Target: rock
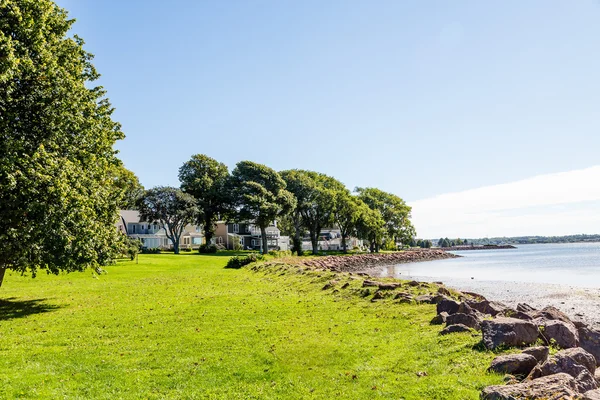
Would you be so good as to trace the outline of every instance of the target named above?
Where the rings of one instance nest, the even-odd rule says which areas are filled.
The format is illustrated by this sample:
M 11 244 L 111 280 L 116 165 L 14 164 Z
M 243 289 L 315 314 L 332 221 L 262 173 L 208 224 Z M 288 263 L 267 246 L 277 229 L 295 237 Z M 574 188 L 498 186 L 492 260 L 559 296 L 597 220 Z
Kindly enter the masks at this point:
M 411 301 L 413 298 L 413 296 L 408 293 L 404 292 L 398 292 L 394 297 L 394 299 L 398 300 L 406 300 Z
M 378 289 L 381 290 L 393 290 L 399 287 L 401 285 L 398 283 L 379 283 L 378 285 Z
M 582 400 L 600 400 L 600 389 L 595 389 L 585 392 L 583 395 Z
M 449 314 L 453 314 L 457 312 L 459 307 L 459 303 L 457 301 L 447 298 L 446 298 L 437 303 L 437 313 L 446 312 Z
M 345 289 L 349 287 L 351 285 L 347 282 L 345 283 L 341 286 L 341 289 Z
M 333 280 L 327 283 L 323 286 L 322 290 L 327 290 L 335 286 L 338 282 L 339 281 Z
M 525 303 L 519 303 L 518 305 L 517 303 L 516 309 L 517 311 L 525 313 L 528 313 L 536 311 L 537 310 L 533 307 Z
M 461 302 L 457 310 L 457 313 L 468 314 L 474 314 L 476 311 L 471 308 L 466 302 Z
M 461 324 L 467 326 L 476 330 L 480 330 L 480 323 L 478 319 L 472 315 L 461 313 L 450 314 L 446 319 L 446 324 L 449 325 Z
M 578 328 L 579 340 L 579 346 L 594 356 L 597 366 L 600 366 L 600 332 L 595 330 L 591 329 L 584 324 L 580 324 Z
M 434 304 L 434 297 L 430 295 L 420 295 L 415 298 L 415 301 L 418 303 Z
M 407 284 L 412 287 L 416 287 L 419 286 L 419 282 L 413 280 L 413 281 L 408 282 Z
M 494 316 L 508 308 L 504 304 L 497 302 L 485 300 L 481 301 L 472 300 L 468 300 L 467 303 L 470 307 L 482 313 Z
M 538 362 L 534 356 L 522 353 L 518 353 L 516 354 L 510 354 L 497 356 L 492 362 L 488 370 L 493 372 L 523 375 L 528 375 Z
M 541 318 L 547 320 L 560 320 L 568 323 L 572 323 L 567 315 L 556 308 L 552 306 L 547 306 L 541 310 L 535 311 L 530 314 L 535 319 Z
M 579 398 L 579 394 L 577 391 L 577 384 L 574 378 L 567 374 L 563 373 L 559 373 L 534 380 L 512 385 L 507 385 L 489 386 L 482 391 L 480 399 L 485 400 L 514 400 L 518 399 L 541 400 L 574 400 Z
M 450 291 L 446 288 L 445 287 L 441 287 L 438 289 L 438 293 L 445 296 L 451 296 L 451 295 Z
M 559 373 L 565 373 L 575 378 L 577 386 L 577 390 L 581 393 L 598 388 L 598 384 L 594 378 L 595 366 L 595 360 L 593 356 L 580 348 L 570 348 L 572 349 L 563 350 L 550 357 L 546 362 L 532 370 L 527 379 L 536 381 L 538 377 L 553 375 Z
M 507 317 L 520 319 L 525 320 L 533 320 L 533 318 L 528 314 L 527 313 L 512 309 L 508 308 L 499 313 L 503 316 Z
M 375 281 L 369 280 L 364 280 L 362 286 L 364 287 L 375 286 L 379 286 L 380 284 L 380 283 Z
M 440 325 L 445 323 L 449 314 L 446 312 L 441 312 L 441 313 L 437 315 L 432 319 L 430 323 L 436 325 Z
M 531 344 L 537 340 L 538 334 L 538 329 L 536 325 L 531 322 L 512 318 L 501 317 L 491 320 L 485 320 L 480 323 L 483 337 L 483 342 L 488 349 L 494 349 L 502 345 L 511 346 L 519 346 Z
M 537 346 L 533 347 L 530 347 L 523 350 L 522 353 L 531 355 L 537 359 L 538 363 L 542 363 L 546 361 L 548 357 L 549 353 L 549 347 L 545 346 Z
M 440 331 L 439 335 L 444 335 L 452 333 L 463 332 L 469 332 L 471 331 L 469 327 L 461 324 L 457 324 L 453 325 L 449 325 L 441 331 Z
M 376 291 L 371 299 L 372 302 L 379 300 L 386 298 L 385 297 L 383 293 L 379 291 Z
M 600 385 L 600 368 L 596 368 L 595 373 L 594 371 L 594 376 L 598 384 Z
M 565 322 L 561 320 L 551 320 L 544 323 L 541 335 L 548 341 L 554 340 L 558 346 L 564 349 L 568 348 L 577 347 L 579 344 L 579 335 L 577 330 L 573 324 Z

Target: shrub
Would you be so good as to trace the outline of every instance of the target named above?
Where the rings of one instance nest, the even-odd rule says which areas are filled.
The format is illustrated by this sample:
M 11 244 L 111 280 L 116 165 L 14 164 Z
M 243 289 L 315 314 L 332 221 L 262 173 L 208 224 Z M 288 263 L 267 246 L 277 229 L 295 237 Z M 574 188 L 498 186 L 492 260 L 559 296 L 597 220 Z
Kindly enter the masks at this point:
M 141 253 L 144 254 L 160 254 L 161 252 L 160 248 L 148 248 L 144 247 L 141 249 Z
M 216 245 L 211 243 L 212 244 L 202 244 L 199 248 L 199 253 L 204 254 L 212 254 L 217 252 L 217 247 Z
M 236 256 L 229 259 L 225 267 L 226 268 L 238 269 L 253 262 L 259 261 L 264 259 L 264 256 L 260 255 L 253 254 L 249 254 L 249 255 L 244 257 Z

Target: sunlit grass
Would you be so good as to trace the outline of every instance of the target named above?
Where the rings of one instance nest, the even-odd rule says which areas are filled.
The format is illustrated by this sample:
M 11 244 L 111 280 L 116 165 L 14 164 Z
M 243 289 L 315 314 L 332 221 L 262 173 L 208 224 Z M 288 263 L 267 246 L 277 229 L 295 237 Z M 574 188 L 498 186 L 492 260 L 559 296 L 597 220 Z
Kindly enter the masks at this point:
M 170 255 L 139 255 L 139 263 L 123 262 L 107 268 L 108 274 L 96 278 L 90 272 L 57 276 L 40 275 L 34 279 L 8 273 L 0 292 L 0 398 L 137 399 L 300 399 L 361 398 L 430 399 L 476 399 L 483 385 L 500 383 L 501 377 L 484 373 L 493 354 L 472 349 L 481 339 L 475 334 L 437 335 L 441 327 L 428 325 L 436 310 L 432 305 L 399 304 L 390 299 L 375 303 L 359 296 L 361 283 L 343 275 L 335 290 L 320 290 L 331 277 L 326 273 L 300 273 L 284 268 L 273 272 L 223 269 L 227 256 Z M 346 280 L 352 284 L 346 289 L 339 288 Z

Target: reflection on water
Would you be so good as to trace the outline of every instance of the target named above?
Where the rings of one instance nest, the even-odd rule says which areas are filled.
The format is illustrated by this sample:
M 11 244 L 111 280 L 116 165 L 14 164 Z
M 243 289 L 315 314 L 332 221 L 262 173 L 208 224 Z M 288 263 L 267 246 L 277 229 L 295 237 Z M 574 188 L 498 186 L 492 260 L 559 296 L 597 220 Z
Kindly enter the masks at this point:
M 600 287 L 600 243 L 572 243 L 564 244 L 519 245 L 516 249 L 464 251 L 454 252 L 464 257 L 459 258 L 397 265 L 383 268 L 380 276 L 391 276 L 403 279 L 410 279 L 418 277 L 485 280 L 486 281 L 512 281 L 550 283 L 592 287 Z

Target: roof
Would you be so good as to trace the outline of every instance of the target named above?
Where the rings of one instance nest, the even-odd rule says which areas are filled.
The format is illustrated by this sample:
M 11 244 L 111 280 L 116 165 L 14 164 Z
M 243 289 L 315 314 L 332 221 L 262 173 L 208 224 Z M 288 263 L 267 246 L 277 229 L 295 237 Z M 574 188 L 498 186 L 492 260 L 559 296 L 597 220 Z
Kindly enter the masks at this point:
M 122 220 L 126 223 L 136 223 L 141 222 L 140 219 L 139 211 L 135 210 L 119 210 L 120 216 Z

